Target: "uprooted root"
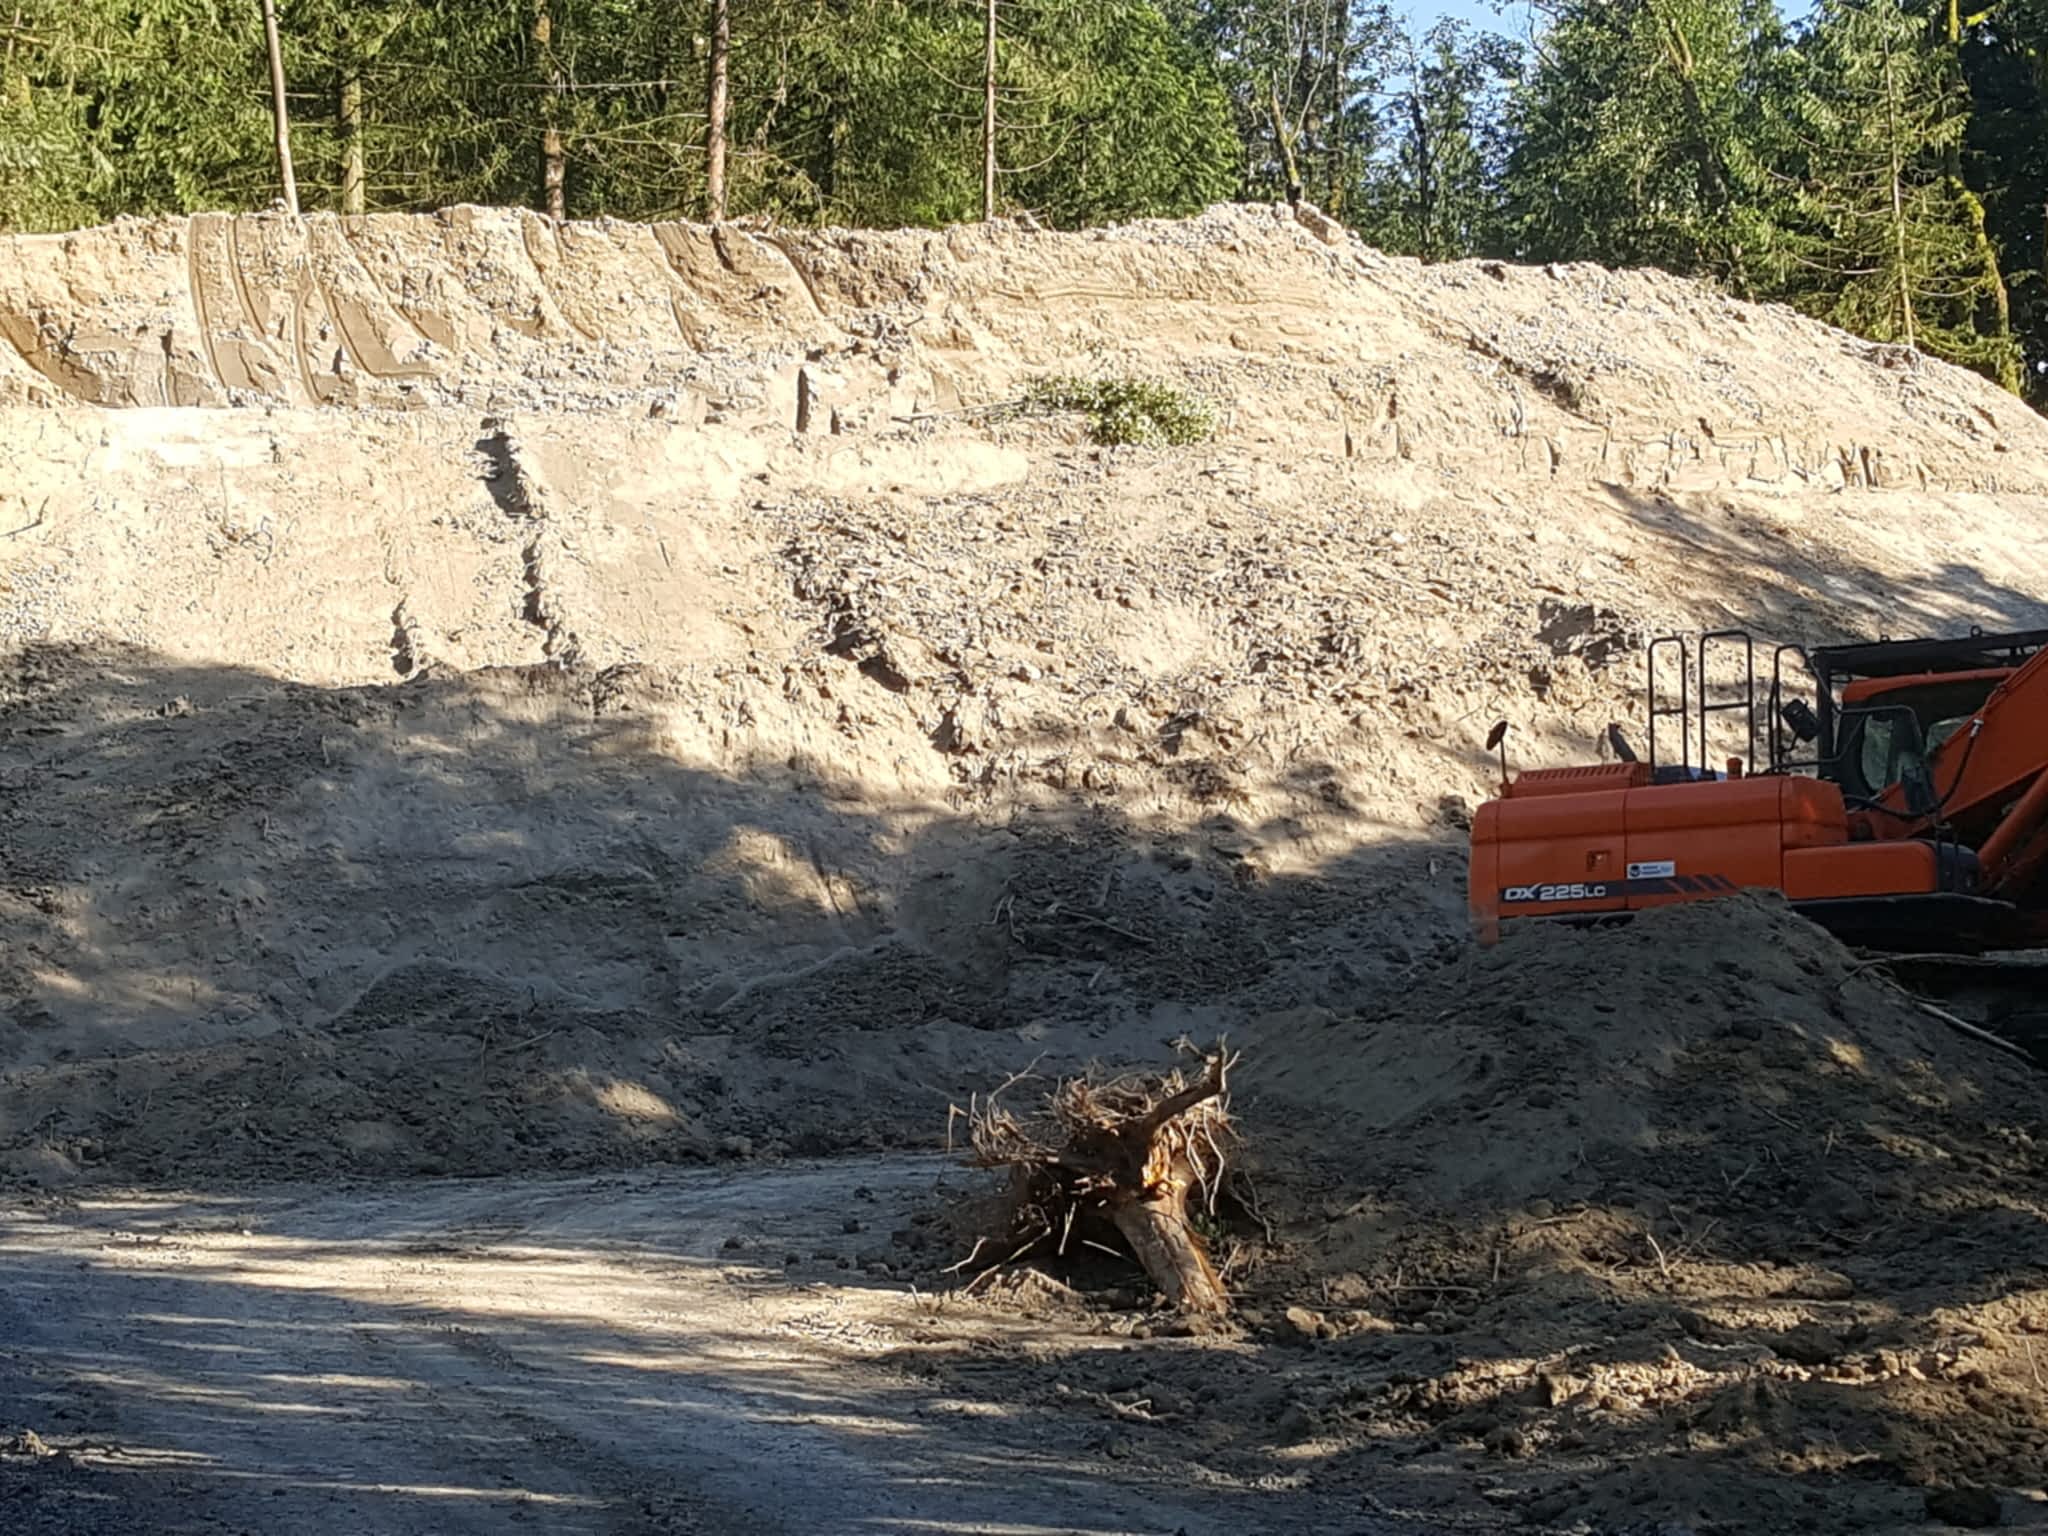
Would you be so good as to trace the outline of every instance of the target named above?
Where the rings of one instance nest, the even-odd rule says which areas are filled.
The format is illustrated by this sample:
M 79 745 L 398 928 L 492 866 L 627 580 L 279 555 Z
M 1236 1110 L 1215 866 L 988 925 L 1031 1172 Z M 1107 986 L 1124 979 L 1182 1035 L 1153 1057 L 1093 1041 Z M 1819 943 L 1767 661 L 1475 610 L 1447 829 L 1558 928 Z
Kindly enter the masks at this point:
M 1013 1170 L 1011 1224 L 998 1259 L 1004 1263 L 1047 1252 L 1067 1255 L 1077 1243 L 1104 1247 L 1090 1233 L 1107 1228 L 1121 1238 L 1158 1290 L 1184 1313 L 1217 1314 L 1229 1309 L 1223 1282 L 1190 1215 L 1198 1210 L 1214 1216 L 1233 1138 L 1227 1103 L 1227 1075 L 1238 1060 L 1219 1043 L 1193 1081 L 1182 1072 L 1070 1078 L 1056 1084 L 1038 1115 L 1022 1120 L 998 1103 L 1002 1093 L 1022 1080 L 1016 1078 L 959 1114 L 968 1124 L 972 1165 Z

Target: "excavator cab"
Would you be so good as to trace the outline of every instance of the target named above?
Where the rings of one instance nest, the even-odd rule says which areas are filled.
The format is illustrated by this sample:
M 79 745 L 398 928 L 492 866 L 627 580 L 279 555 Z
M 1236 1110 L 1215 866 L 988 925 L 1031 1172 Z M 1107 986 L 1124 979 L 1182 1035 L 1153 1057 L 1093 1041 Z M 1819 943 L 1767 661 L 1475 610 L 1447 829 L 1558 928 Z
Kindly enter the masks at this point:
M 1798 655 L 1807 660 L 1817 688 L 1821 775 L 1841 782 L 1850 797 L 1876 797 L 1899 779 L 1882 777 L 1883 765 L 1902 754 L 1907 728 L 1896 712 L 1908 713 L 1917 729 L 1921 756 L 1931 759 L 1959 729 L 1977 716 L 1991 695 L 2048 644 L 2048 630 L 1999 634 L 1977 631 L 1952 639 L 1916 639 L 1818 648 L 1808 653 L 1782 647 L 1779 660 Z
M 1483 937 L 1522 916 L 1599 921 L 1654 906 L 1760 887 L 1782 891 L 1798 908 L 1846 937 L 1880 946 L 1986 948 L 2048 940 L 2048 902 L 2035 890 L 2048 845 L 2048 631 L 1813 648 L 1782 646 L 1771 656 L 1769 690 L 1759 697 L 1756 645 L 1745 631 L 1724 629 L 1698 637 L 1662 636 L 1647 646 L 1646 761 L 1620 740 L 1617 764 L 1529 771 L 1512 778 L 1473 818 L 1470 903 Z
M 1924 754 L 1931 754 L 1980 710 L 1995 687 L 2013 674 L 2014 667 L 1991 669 L 1971 669 L 1949 677 L 1860 680 L 1843 689 L 1842 702 L 1845 714 L 1875 703 L 1905 712 L 1912 724 L 1912 738 Z M 1901 737 L 1897 726 L 1852 733 L 1845 720 L 1838 752 L 1844 762 L 1861 769 L 1859 780 L 1867 793 L 1878 793 L 1895 779 L 1881 776 L 1881 765 Z

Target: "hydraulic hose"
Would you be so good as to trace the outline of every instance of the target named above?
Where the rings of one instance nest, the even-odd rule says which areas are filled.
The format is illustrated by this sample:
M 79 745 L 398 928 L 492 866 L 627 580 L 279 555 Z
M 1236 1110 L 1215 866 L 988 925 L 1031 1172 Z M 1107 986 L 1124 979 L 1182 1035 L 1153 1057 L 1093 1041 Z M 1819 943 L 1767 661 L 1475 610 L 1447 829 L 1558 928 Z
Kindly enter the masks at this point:
M 1983 728 L 1983 717 L 1980 713 L 1972 721 L 1959 764 L 1948 788 L 1929 811 L 1923 813 L 1898 810 L 1881 802 L 1860 797 L 1851 803 L 1858 809 L 1882 813 L 1903 821 L 1916 821 L 1924 816 L 1933 818 L 1938 822 L 1945 819 L 1947 809 L 1964 780 L 1978 738 Z

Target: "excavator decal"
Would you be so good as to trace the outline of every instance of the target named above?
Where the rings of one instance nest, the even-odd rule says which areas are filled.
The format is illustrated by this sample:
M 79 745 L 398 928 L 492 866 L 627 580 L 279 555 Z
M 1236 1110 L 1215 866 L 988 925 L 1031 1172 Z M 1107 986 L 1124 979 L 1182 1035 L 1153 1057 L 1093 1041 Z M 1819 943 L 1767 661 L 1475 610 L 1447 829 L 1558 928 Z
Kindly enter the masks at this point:
M 1741 888 L 1722 875 L 1684 876 L 1671 875 L 1592 884 L 1578 883 L 1563 885 L 1522 885 L 1502 888 L 1499 900 L 1504 905 L 1544 902 L 1566 902 L 1604 899 L 1615 893 L 1631 896 L 1689 894 L 1701 896 L 1730 894 Z

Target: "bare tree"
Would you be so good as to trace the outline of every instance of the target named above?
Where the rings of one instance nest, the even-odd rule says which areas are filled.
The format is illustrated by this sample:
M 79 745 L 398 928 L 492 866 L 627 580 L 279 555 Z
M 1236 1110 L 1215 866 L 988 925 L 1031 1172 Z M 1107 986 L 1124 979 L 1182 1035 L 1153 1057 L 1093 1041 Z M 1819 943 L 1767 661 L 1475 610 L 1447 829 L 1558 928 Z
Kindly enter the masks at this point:
M 565 84 L 553 45 L 553 19 L 550 0 L 533 0 L 532 42 L 537 66 L 543 73 L 546 87 L 542 94 L 543 129 L 541 151 L 543 193 L 546 211 L 553 220 L 561 221 L 566 217 L 565 196 L 565 156 L 559 120 L 560 106 Z
M 276 156 L 282 185 L 282 197 L 287 211 L 296 217 L 300 210 L 291 156 L 289 126 L 279 32 L 273 0 L 262 0 L 262 13 L 265 29 L 272 97 Z
M 706 139 L 707 168 L 706 197 L 707 216 L 712 223 L 722 222 L 726 216 L 727 194 L 726 190 L 727 124 L 729 99 L 730 0 L 712 0 L 712 24 L 710 48 Z

